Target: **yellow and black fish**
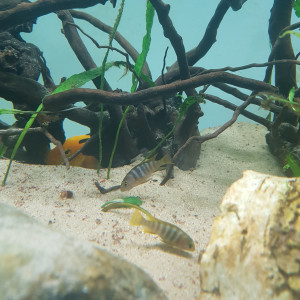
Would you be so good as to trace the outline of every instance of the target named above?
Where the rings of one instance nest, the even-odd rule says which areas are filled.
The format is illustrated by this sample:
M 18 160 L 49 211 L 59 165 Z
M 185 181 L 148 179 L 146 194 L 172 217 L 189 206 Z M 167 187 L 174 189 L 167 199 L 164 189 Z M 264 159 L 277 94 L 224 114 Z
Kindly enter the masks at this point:
M 120 187 L 121 191 L 127 191 L 138 185 L 143 183 L 147 181 L 152 174 L 153 173 L 159 170 L 161 166 L 172 163 L 168 155 L 163 156 L 160 160 L 149 160 L 136 166 L 127 173 L 122 182 Z
M 186 233 L 178 227 L 172 224 L 158 219 L 152 216 L 146 211 L 146 220 L 137 209 L 141 210 L 141 208 L 136 208 L 134 212 L 130 221 L 130 225 L 135 226 L 143 226 L 143 232 L 158 235 L 161 239 L 161 240 L 167 244 L 180 249 L 190 251 L 195 251 L 195 245 L 193 239 Z

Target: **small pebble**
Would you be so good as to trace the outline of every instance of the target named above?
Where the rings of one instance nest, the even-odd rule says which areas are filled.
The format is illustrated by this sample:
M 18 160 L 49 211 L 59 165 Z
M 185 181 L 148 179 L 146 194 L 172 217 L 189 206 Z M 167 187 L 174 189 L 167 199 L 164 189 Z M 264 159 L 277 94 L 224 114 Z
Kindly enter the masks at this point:
M 60 192 L 60 198 L 63 199 L 69 199 L 73 198 L 73 192 L 69 190 L 64 190 Z

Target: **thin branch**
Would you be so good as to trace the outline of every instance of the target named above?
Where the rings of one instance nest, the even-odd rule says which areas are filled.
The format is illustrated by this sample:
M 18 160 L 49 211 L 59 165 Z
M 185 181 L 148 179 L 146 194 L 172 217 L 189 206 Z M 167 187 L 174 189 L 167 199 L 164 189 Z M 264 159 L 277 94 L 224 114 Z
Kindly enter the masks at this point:
M 8 28 L 18 24 L 22 24 L 26 22 L 31 21 L 41 16 L 60 10 L 72 8 L 84 8 L 93 6 L 100 3 L 104 5 L 108 0 L 84 0 L 86 1 L 78 0 L 38 0 L 30 3 L 24 2 L 19 4 L 13 8 L 5 11 L 0 12 L 0 27 L 2 31 Z
M 254 97 L 255 96 L 250 96 L 243 104 L 237 107 L 231 119 L 232 120 L 230 120 L 220 127 L 214 132 L 210 134 L 204 135 L 206 136 L 194 136 L 189 138 L 182 147 L 178 149 L 178 150 L 175 154 L 172 159 L 172 162 L 176 164 L 176 161 L 180 154 L 191 142 L 195 141 L 199 144 L 199 148 L 200 147 L 202 143 L 208 140 L 215 138 L 233 124 L 241 113 L 251 102 Z
M 112 27 L 105 24 L 98 19 L 86 13 L 74 10 L 70 10 L 71 15 L 75 18 L 84 20 L 88 22 L 100 30 L 109 34 L 111 33 Z M 137 59 L 139 54 L 137 50 L 118 32 L 116 32 L 114 38 L 119 44 L 129 55 L 132 58 L 135 63 Z M 146 61 L 143 66 L 142 72 L 146 75 L 151 78 L 151 73 L 148 65 Z
M 167 47 L 165 51 L 164 57 L 163 60 L 163 66 L 161 72 L 161 76 L 163 84 L 165 85 L 166 83 L 164 79 L 164 71 L 166 64 L 166 59 L 169 47 Z
M 215 69 L 211 69 L 203 71 L 196 75 L 201 75 L 213 72 L 226 71 L 236 72 L 238 71 L 245 70 L 250 68 L 267 67 L 273 65 L 277 65 L 290 63 L 293 64 L 300 65 L 300 62 L 296 60 L 292 59 L 281 59 L 279 60 L 266 62 L 264 63 L 253 63 L 245 65 L 238 67 L 231 67 L 229 66 L 221 68 Z
M 254 121 L 260 124 L 265 126 L 266 128 L 270 130 L 271 128 L 272 123 L 265 118 L 259 116 L 255 114 L 245 110 L 244 110 L 240 112 L 242 113 L 241 114 L 249 119 Z M 207 94 L 202 94 L 204 98 L 205 99 L 217 104 L 224 106 L 224 107 L 234 111 L 237 109 L 237 106 L 231 103 L 230 102 L 215 96 Z M 254 101 L 257 98 L 253 98 Z
M 102 49 L 109 49 L 117 52 L 125 57 L 126 61 L 127 68 L 133 73 L 138 80 L 141 85 L 143 82 L 135 71 L 129 60 L 129 56 L 128 53 L 122 51 L 117 48 L 110 46 L 100 46 L 98 42 L 93 38 L 82 30 L 79 26 L 74 23 L 70 22 L 65 22 L 65 24 L 76 27 L 79 31 L 91 40 L 97 48 Z
M 48 132 L 45 128 L 42 127 L 41 130 L 45 135 L 52 143 L 58 147 L 60 153 L 64 163 L 67 169 L 71 168 L 70 167 L 69 161 L 67 157 L 66 156 L 65 152 L 60 141 L 54 138 L 54 136 Z
M 229 66 L 217 69 L 207 69 L 200 67 L 189 67 L 190 73 L 192 77 L 195 76 L 202 74 L 201 75 L 213 72 L 226 71 L 228 71 L 235 72 L 252 68 L 256 68 L 272 66 L 278 64 L 283 64 L 290 63 L 300 65 L 300 62 L 296 60 L 284 59 L 280 60 L 276 60 L 270 61 L 263 63 L 252 63 L 245 65 L 237 67 L 231 67 Z M 178 69 L 174 69 L 164 74 L 164 80 L 167 82 L 171 82 L 180 78 L 180 74 Z M 155 84 L 159 85 L 163 84 L 161 76 L 156 79 Z
M 40 52 L 40 56 L 43 64 L 42 63 L 42 67 L 41 71 L 44 84 L 45 87 L 51 92 L 53 92 L 55 90 L 56 86 L 53 79 L 52 79 L 50 71 L 48 67 L 47 66 L 46 61 L 44 57 L 42 52 Z

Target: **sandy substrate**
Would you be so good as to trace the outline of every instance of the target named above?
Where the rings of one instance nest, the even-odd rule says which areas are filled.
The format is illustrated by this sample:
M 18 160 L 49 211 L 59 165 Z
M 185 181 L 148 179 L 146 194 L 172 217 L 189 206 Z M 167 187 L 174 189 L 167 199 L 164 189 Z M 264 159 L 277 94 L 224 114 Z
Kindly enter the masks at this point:
M 194 299 L 200 293 L 198 256 L 200 251 L 207 245 L 213 220 L 218 213 L 218 207 L 223 195 L 230 184 L 241 177 L 243 171 L 248 169 L 279 176 L 283 175 L 280 167 L 269 152 L 265 140 L 266 129 L 262 126 L 245 123 L 236 123 L 217 138 L 202 145 L 201 156 L 196 169 L 184 172 L 176 168 L 174 179 L 168 181 L 165 186 L 158 186 L 164 175 L 162 171 L 154 174 L 152 180 L 125 193 L 115 191 L 102 196 L 94 185 L 93 180 L 101 181 L 104 188 L 119 184 L 125 175 L 133 166 L 127 166 L 112 170 L 110 180 L 105 180 L 107 170 L 102 170 L 99 177 L 96 171 L 73 167 L 68 172 L 64 166 L 39 166 L 14 163 L 5 187 L 0 187 L 0 201 L 19 208 L 44 224 L 95 244 L 137 265 L 149 273 L 170 299 Z M 130 195 L 140 197 L 143 202 L 142 206 L 156 217 L 175 224 L 187 232 L 195 240 L 196 250 L 192 253 L 179 251 L 163 245 L 156 236 L 143 233 L 140 227 L 133 227 L 129 225 L 132 210 L 121 209 L 103 213 L 99 207 L 106 201 L 125 197 Z M 74 199 L 61 199 L 60 195 L 63 190 L 71 190 L 74 194 Z M 0 165 L 1 181 L 8 162 L 1 160 Z M 202 131 L 202 135 L 216 130 L 212 128 Z

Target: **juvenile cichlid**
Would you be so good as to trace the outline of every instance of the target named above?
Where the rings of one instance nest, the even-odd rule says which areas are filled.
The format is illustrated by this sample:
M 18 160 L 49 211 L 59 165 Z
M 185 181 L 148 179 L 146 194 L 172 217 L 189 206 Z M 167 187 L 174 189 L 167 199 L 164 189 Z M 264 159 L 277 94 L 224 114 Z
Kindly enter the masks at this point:
M 128 172 L 126 176 L 124 178 L 121 184 L 120 190 L 123 191 L 127 191 L 138 185 L 143 183 L 147 181 L 152 174 L 153 173 L 159 170 L 161 166 L 172 163 L 168 155 L 163 156 L 160 160 L 149 160 L 136 166 Z
M 191 251 L 195 251 L 195 245 L 193 239 L 189 235 L 179 228 L 171 223 L 165 222 L 156 218 L 147 213 L 146 220 L 136 208 L 130 221 L 130 225 L 135 226 L 142 226 L 145 233 L 155 234 L 159 236 L 163 242 L 177 248 L 184 250 Z

